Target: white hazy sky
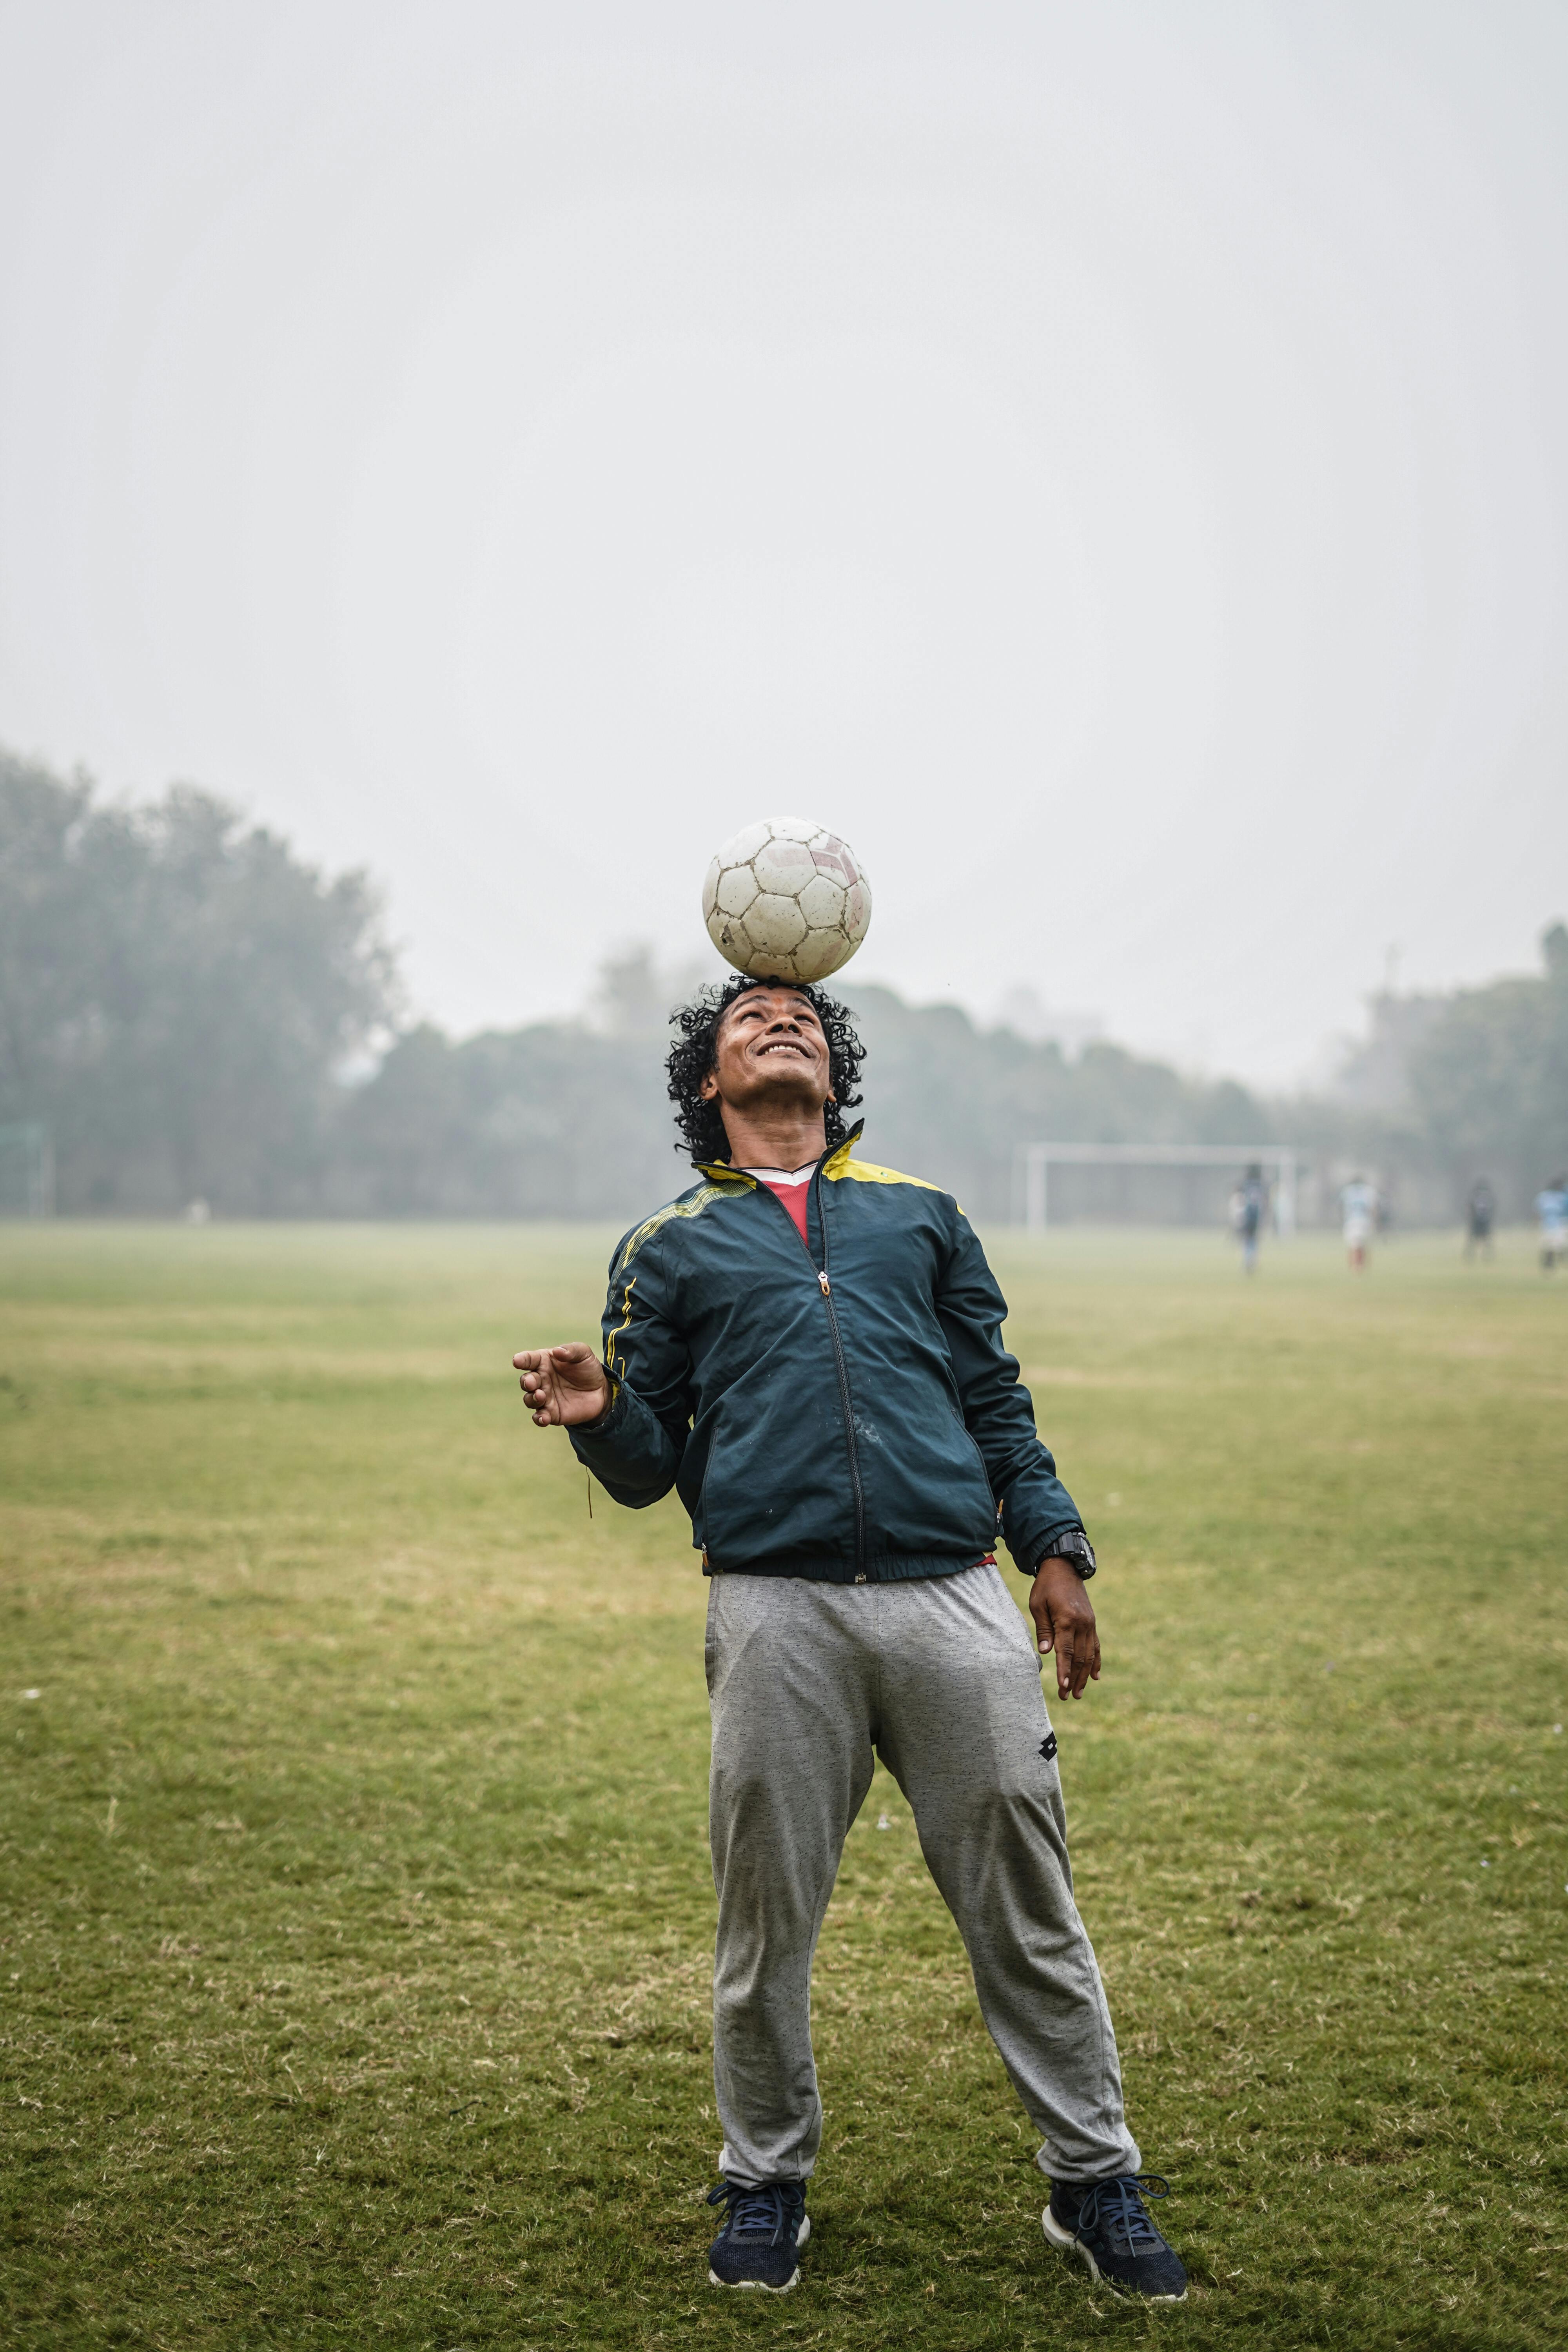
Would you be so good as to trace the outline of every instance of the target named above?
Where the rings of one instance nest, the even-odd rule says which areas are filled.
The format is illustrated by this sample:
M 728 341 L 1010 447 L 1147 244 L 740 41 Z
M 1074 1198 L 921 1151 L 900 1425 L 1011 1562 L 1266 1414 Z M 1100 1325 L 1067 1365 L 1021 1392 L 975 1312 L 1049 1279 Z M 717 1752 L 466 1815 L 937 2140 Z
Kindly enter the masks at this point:
M 530 6 L 525 0 L 13 0 L 0 6 L 0 740 L 140 795 L 181 776 L 230 794 L 328 865 L 367 864 L 385 885 L 416 1008 L 461 1029 L 574 1007 L 605 947 L 643 936 L 673 959 L 702 950 L 698 891 L 717 840 L 760 814 L 803 813 L 847 834 L 872 875 L 877 915 L 855 973 L 987 1011 L 1019 979 L 1185 1061 L 1288 1081 L 1357 1016 L 1394 942 L 1404 985 L 1437 985 L 1531 964 L 1541 925 L 1568 909 L 1568 12 L 1559 0 L 1075 0 Z

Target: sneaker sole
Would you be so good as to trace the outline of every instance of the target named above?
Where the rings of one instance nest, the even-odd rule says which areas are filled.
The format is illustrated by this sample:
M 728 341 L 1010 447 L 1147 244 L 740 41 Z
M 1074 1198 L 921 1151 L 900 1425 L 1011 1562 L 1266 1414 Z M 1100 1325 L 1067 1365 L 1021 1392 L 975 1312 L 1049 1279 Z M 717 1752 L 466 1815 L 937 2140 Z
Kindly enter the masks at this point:
M 711 2285 L 733 2289 L 749 2289 L 779 2294 L 792 2291 L 800 2283 L 801 2273 L 798 2263 L 791 2277 L 779 2286 L 771 2286 L 763 2280 L 722 2281 L 710 2268 L 708 2280 Z M 811 2233 L 810 2216 L 804 2216 L 796 2238 L 796 2252 L 805 2244 Z
M 1164 2294 L 1152 2295 L 1142 2294 L 1110 2277 L 1100 2270 L 1087 2244 L 1058 2223 L 1048 2206 L 1042 2214 L 1042 2227 L 1047 2243 L 1058 2252 L 1077 2252 L 1088 2268 L 1092 2279 L 1120 2294 L 1134 2296 L 1139 2302 L 1176 2304 L 1187 2300 L 1185 2288 L 1180 2295 Z

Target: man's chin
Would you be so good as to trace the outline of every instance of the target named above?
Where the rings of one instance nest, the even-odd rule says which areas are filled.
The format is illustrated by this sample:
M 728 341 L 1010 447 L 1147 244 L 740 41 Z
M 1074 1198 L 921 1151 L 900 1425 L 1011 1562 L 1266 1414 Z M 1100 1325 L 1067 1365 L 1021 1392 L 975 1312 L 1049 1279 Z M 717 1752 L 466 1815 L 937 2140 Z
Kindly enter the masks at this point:
M 790 1066 L 755 1072 L 749 1086 L 733 1098 L 734 1108 L 752 1111 L 771 1104 L 816 1116 L 823 1110 L 826 1097 L 816 1072 L 807 1066 Z

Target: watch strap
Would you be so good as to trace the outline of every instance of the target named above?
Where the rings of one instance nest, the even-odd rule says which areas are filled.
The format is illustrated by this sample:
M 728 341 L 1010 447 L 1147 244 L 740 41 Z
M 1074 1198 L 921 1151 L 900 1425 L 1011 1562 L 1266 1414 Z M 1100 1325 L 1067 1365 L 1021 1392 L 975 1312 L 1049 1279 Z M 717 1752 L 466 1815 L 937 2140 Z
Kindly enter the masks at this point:
M 1094 1550 L 1082 1528 L 1073 1530 L 1053 1541 L 1043 1554 L 1037 1566 L 1043 1566 L 1045 1560 L 1051 1558 L 1062 1558 L 1085 1582 L 1097 1572 Z

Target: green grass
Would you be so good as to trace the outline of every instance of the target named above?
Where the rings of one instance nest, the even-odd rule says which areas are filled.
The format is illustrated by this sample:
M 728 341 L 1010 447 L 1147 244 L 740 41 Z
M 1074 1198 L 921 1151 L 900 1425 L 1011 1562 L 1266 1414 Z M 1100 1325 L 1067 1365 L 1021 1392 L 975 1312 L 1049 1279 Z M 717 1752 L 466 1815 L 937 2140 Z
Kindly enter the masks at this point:
M 816 2019 L 828 2125 L 807 2283 L 787 2301 L 714 2294 L 701 2262 L 715 2151 L 706 2007 L 712 1902 L 705 1841 L 704 1586 L 676 1509 L 623 1515 L 521 1413 L 506 1366 L 514 1343 L 592 1331 L 608 1235 L 524 1229 L 7 1228 L 0 1229 L 0 1493 L 2 1496 L 0 2117 L 8 2245 L 0 2273 L 5 2347 L 997 2346 L 1548 2347 L 1568 2331 L 1563 2259 L 1568 1619 L 1563 1574 L 1568 1286 L 1537 1276 L 1523 1235 L 1470 1271 L 1449 1242 L 1403 1241 L 1358 1285 L 1325 1241 L 1273 1251 L 1254 1286 L 1207 1237 L 998 1236 L 994 1253 L 1045 1427 L 1101 1548 L 1105 1681 L 1058 1720 L 1082 1904 L 1110 1985 L 1135 2130 L 1177 2190 L 1165 2216 L 1194 2276 L 1184 2310 L 1130 2311 L 1044 2248 L 1041 2179 L 902 1802 L 883 1775 L 851 1837 L 818 1968 Z

